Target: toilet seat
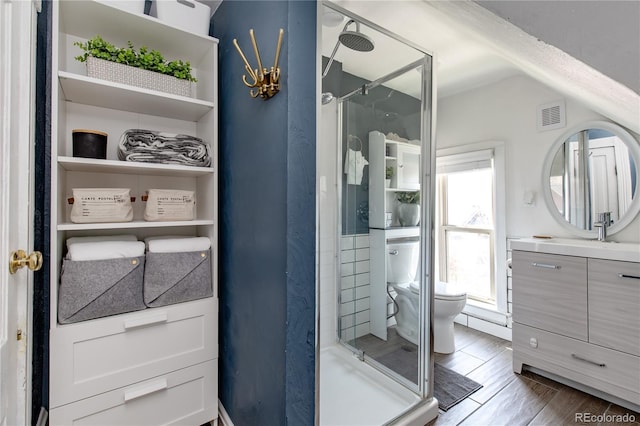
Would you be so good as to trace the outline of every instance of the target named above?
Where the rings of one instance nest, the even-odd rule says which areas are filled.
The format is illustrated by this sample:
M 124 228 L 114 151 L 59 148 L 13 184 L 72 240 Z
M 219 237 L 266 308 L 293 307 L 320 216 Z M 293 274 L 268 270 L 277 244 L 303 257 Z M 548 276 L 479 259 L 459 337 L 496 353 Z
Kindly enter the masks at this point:
M 434 298 L 442 300 L 460 300 L 466 298 L 466 293 L 457 289 L 456 286 L 443 282 L 436 282 Z M 408 289 L 412 293 L 418 295 L 420 292 L 420 287 L 418 282 L 414 281 L 408 285 Z M 404 285 L 402 288 L 406 288 Z
M 462 291 L 458 289 L 453 284 L 437 281 L 435 284 L 435 294 L 433 298 L 443 300 L 450 300 L 454 301 L 461 300 L 466 298 L 466 292 Z

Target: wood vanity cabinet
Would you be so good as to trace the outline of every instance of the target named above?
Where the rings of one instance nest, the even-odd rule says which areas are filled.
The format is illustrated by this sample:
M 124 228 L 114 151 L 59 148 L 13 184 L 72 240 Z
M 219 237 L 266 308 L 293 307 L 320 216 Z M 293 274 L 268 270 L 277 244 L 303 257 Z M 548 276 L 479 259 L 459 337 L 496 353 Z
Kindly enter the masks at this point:
M 635 355 L 640 357 L 640 264 L 632 262 L 626 262 L 596 259 L 589 259 L 588 267 L 589 333 L 589 342 Z
M 640 263 L 578 256 L 571 256 L 514 249 L 512 258 L 513 314 L 513 370 L 520 374 L 524 365 L 536 368 L 587 386 L 586 391 L 595 390 L 619 398 L 618 402 L 629 402 L 634 409 L 640 406 Z
M 218 174 L 217 162 L 218 92 L 217 69 L 218 39 L 188 32 L 146 15 L 133 13 L 117 7 L 117 2 L 85 1 L 52 1 L 52 101 L 51 192 L 50 375 L 49 425 L 91 424 L 114 425 L 203 424 L 218 419 L 218 300 L 217 296 Z M 114 235 L 134 234 L 138 240 L 153 236 L 176 235 L 207 237 L 211 240 L 211 275 L 212 297 L 66 324 L 59 323 L 57 318 L 60 279 L 67 238 L 77 236 Z M 74 45 L 97 35 L 118 46 L 132 44 L 159 50 L 166 58 L 189 61 L 198 80 L 191 98 L 88 77 L 84 65 L 73 58 L 82 52 Z M 209 143 L 213 160 L 212 167 L 204 167 L 119 161 L 116 150 L 120 136 L 132 127 L 195 136 Z M 137 201 L 133 203 L 133 221 L 116 223 L 71 223 L 67 201 L 73 188 L 130 188 Z M 193 191 L 198 199 L 193 221 L 145 222 L 142 195 L 151 187 Z M 77 128 L 98 129 L 109 134 L 106 159 L 72 157 L 71 131 Z

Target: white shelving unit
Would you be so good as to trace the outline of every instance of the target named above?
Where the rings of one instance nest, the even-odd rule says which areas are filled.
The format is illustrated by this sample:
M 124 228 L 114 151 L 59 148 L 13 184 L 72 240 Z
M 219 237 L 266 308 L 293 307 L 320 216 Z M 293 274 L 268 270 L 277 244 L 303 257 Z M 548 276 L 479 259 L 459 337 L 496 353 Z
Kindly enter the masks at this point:
M 369 224 L 370 228 L 383 229 L 400 226 L 396 212 L 397 203 L 395 195 L 399 192 L 415 191 L 420 190 L 420 146 L 404 142 L 395 141 L 386 139 L 384 134 L 373 130 L 369 135 L 369 202 L 370 206 L 369 217 Z M 393 174 L 389 188 L 385 184 L 386 168 L 392 168 Z M 386 213 L 391 213 L 392 220 L 391 225 L 387 226 Z
M 218 181 L 217 40 L 167 25 L 153 17 L 135 14 L 95 1 L 55 1 L 53 5 L 52 112 L 51 229 L 50 356 L 50 425 L 66 425 L 82 419 L 86 422 L 104 424 L 201 424 L 217 419 L 218 301 L 217 297 Z M 58 287 L 66 239 L 73 236 L 118 234 L 133 233 L 140 239 L 150 236 L 169 235 L 208 236 L 212 242 L 211 260 L 213 297 L 172 305 L 63 325 L 57 322 Z M 82 53 L 73 43 L 86 40 L 97 35 L 120 47 L 129 42 L 160 51 L 168 59 L 180 59 L 190 62 L 197 80 L 191 97 L 178 96 L 87 77 L 84 64 L 73 59 Z M 214 162 L 209 168 L 118 161 L 117 146 L 123 131 L 134 128 L 195 135 L 210 144 Z M 73 188 L 112 187 L 130 188 L 135 197 L 133 222 L 76 224 L 69 221 L 70 206 L 67 201 Z M 196 192 L 196 217 L 193 221 L 147 222 L 143 220 L 144 204 L 139 197 L 152 188 L 191 190 Z M 72 157 L 72 130 L 77 128 L 97 129 L 109 134 L 106 160 Z
M 369 225 L 371 270 L 370 315 L 370 332 L 383 340 L 387 339 L 387 304 L 388 299 L 387 290 L 386 268 L 387 244 L 389 240 L 404 238 L 415 238 L 420 236 L 420 227 L 401 227 L 397 215 L 397 204 L 396 195 L 400 192 L 420 191 L 420 158 L 421 146 L 387 139 L 380 131 L 370 131 L 369 136 Z M 394 172 L 388 188 L 385 183 L 386 170 L 389 166 Z M 390 214 L 392 223 L 387 224 L 387 218 Z
M 134 87 L 76 74 L 60 71 L 58 77 L 64 99 L 70 102 L 137 113 L 168 117 L 189 121 L 197 121 L 209 112 L 215 105 L 211 102 Z

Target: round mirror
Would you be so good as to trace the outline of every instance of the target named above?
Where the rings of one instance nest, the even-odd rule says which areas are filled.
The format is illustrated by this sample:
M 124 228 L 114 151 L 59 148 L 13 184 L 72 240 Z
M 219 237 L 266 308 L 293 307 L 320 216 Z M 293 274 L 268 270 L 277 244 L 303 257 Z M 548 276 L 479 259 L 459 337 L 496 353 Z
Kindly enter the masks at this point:
M 561 136 L 551 148 L 546 158 L 543 170 L 543 190 L 545 201 L 552 214 L 563 227 L 579 237 L 594 238 L 598 235 L 594 225 L 600 213 L 610 212 L 611 224 L 606 233 L 613 234 L 621 230 L 633 220 L 640 210 L 640 200 L 638 176 L 640 161 L 640 148 L 635 138 L 621 127 L 610 122 L 594 121 L 571 128 Z

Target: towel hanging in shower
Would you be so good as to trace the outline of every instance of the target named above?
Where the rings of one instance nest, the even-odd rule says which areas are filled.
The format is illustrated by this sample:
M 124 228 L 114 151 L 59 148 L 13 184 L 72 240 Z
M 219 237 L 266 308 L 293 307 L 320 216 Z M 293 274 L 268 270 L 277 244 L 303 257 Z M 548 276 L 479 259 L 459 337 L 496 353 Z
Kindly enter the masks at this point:
M 367 160 L 363 156 L 361 151 L 355 151 L 350 148 L 348 148 L 346 153 L 344 167 L 344 172 L 347 176 L 347 184 L 356 185 L 360 185 L 362 180 L 364 166 L 369 164 Z

